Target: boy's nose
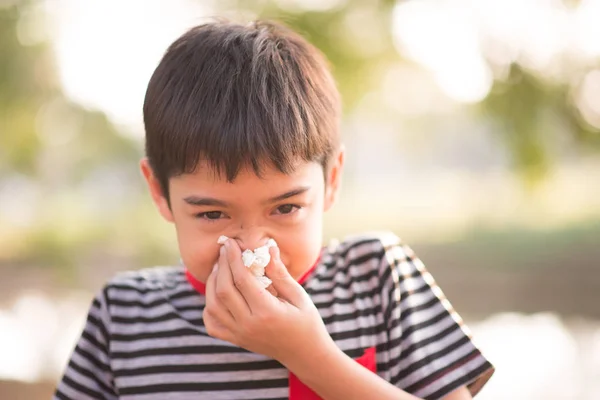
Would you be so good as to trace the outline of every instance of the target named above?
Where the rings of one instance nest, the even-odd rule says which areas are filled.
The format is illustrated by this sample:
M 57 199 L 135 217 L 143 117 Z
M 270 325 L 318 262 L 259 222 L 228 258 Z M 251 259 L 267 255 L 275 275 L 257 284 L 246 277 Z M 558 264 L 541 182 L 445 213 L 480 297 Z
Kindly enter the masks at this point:
M 253 231 L 240 232 L 233 237 L 238 243 L 242 251 L 248 249 L 253 250 L 257 248 L 265 245 L 270 237 L 265 232 Z

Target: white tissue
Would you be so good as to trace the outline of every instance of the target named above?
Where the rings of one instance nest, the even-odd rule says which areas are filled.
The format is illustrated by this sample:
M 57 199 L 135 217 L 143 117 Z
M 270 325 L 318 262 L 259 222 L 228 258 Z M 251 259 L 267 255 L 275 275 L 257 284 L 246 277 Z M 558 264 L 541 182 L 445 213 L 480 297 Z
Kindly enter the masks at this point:
M 272 282 L 269 278 L 265 276 L 265 267 L 269 264 L 271 257 L 270 258 L 269 248 L 278 246 L 273 239 L 269 239 L 265 245 L 255 249 L 254 251 L 247 249 L 242 253 L 242 261 L 245 266 L 249 268 L 251 272 L 257 279 L 263 288 L 268 287 Z M 229 238 L 225 236 L 219 236 L 217 243 L 224 244 Z

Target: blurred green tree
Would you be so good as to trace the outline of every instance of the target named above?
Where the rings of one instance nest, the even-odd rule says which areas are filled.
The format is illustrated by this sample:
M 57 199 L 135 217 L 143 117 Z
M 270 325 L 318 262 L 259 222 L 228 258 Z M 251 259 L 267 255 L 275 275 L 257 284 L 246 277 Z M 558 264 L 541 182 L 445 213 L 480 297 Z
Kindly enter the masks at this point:
M 219 3 L 223 11 L 229 10 L 235 15 L 255 15 L 259 18 L 271 18 L 281 21 L 301 33 L 325 53 L 332 65 L 343 98 L 346 113 L 350 113 L 369 89 L 378 86 L 386 68 L 403 59 L 394 46 L 392 35 L 392 12 L 397 0 L 336 0 L 319 2 L 295 0 L 230 0 Z M 489 95 L 480 103 L 472 106 L 473 111 L 478 112 L 496 126 L 497 135 L 505 146 L 515 172 L 521 175 L 526 184 L 532 184 L 541 180 L 556 160 L 558 155 L 557 148 L 566 140 L 572 142 L 582 153 L 600 150 L 600 129 L 587 123 L 572 102 L 572 91 L 569 84 L 551 82 L 515 63 L 506 79 L 496 79 Z
M 21 259 L 28 263 L 44 266 L 74 266 L 82 252 L 92 241 L 108 243 L 111 236 L 106 226 L 115 226 L 114 220 L 106 219 L 104 214 L 81 217 L 80 189 L 90 177 L 103 171 L 131 171 L 125 174 L 133 187 L 140 187 L 136 165 L 141 153 L 140 145 L 117 130 L 102 112 L 85 108 L 68 99 L 63 92 L 58 77 L 49 38 L 38 37 L 35 41 L 27 40 L 27 27 L 22 22 L 38 3 L 34 0 L 15 0 L 11 2 L 0 2 L 0 197 L 0 204 L 12 197 L 19 199 L 21 194 L 13 192 L 11 182 L 23 182 L 36 189 L 35 223 L 27 228 L 4 219 L 0 212 L 0 259 Z M 36 20 L 37 27 L 43 26 L 46 21 Z M 38 12 L 35 17 L 43 18 Z
M 42 184 L 49 184 L 49 191 L 54 186 L 62 188 L 70 183 L 77 183 L 96 167 L 113 163 L 130 162 L 139 156 L 139 146 L 118 131 L 101 112 L 88 110 L 66 98 L 63 93 L 57 75 L 52 52 L 47 39 L 31 44 L 22 44 L 23 27 L 19 25 L 23 14 L 35 5 L 35 1 L 19 0 L 10 5 L 0 5 L 0 175 L 22 174 L 37 180 Z M 48 171 L 48 164 L 43 162 L 49 157 L 62 157 L 60 162 L 51 166 L 60 170 Z

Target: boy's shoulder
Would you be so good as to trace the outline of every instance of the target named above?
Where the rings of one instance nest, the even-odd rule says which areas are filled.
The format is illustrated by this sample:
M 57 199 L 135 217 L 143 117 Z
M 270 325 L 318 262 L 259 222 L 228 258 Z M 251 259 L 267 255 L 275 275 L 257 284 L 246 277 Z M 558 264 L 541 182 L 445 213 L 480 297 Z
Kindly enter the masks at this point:
M 338 296 L 342 301 L 347 303 L 349 299 L 353 299 L 362 304 L 366 301 L 376 301 L 378 295 L 394 286 L 397 282 L 399 274 L 393 272 L 401 266 L 408 275 L 418 275 L 418 271 L 413 271 L 417 266 L 418 262 L 409 247 L 405 245 L 397 235 L 388 231 L 375 231 L 351 235 L 338 242 L 334 240 L 325 250 L 321 259 L 320 265 L 304 284 L 314 299 L 326 298 L 329 302 Z
M 325 267 L 322 271 L 325 278 L 336 276 L 341 280 L 343 275 L 349 280 L 363 280 L 377 276 L 381 277 L 386 275 L 391 266 L 395 265 L 397 261 L 405 259 L 413 259 L 414 255 L 409 247 L 405 245 L 397 235 L 390 231 L 373 231 L 347 236 L 342 241 L 332 240 L 328 246 L 322 261 Z
M 151 292 L 164 289 L 166 287 L 171 287 L 185 280 L 185 274 L 183 266 L 157 266 L 134 270 L 130 270 L 117 273 L 106 285 L 106 289 L 135 291 L 141 293 Z
M 338 259 L 351 260 L 358 257 L 359 258 L 369 255 L 383 257 L 386 251 L 393 247 L 402 246 L 402 240 L 394 233 L 390 231 L 371 231 L 347 236 L 341 241 L 333 239 L 328 246 L 328 252 L 333 258 Z

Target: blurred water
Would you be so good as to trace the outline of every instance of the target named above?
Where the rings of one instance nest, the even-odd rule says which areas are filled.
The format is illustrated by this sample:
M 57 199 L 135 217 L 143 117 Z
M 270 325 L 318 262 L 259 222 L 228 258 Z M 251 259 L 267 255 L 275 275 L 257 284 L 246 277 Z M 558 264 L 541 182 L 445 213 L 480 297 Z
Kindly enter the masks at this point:
M 551 313 L 527 315 L 516 313 L 499 313 L 481 321 L 467 321 L 472 330 L 478 345 L 495 365 L 498 370 L 477 399 L 483 400 L 522 400 L 545 399 L 600 400 L 600 321 L 580 320 L 566 321 Z M 39 292 L 26 292 L 0 312 L 0 380 L 14 380 L 34 382 L 44 379 L 54 381 L 58 379 L 82 327 L 90 299 L 90 293 L 74 291 L 58 299 L 51 299 Z
M 11 307 L 0 311 L 0 379 L 34 382 L 45 379 L 56 380 L 62 371 L 78 337 L 82 329 L 90 302 L 90 293 L 74 291 L 59 299 L 51 299 L 39 292 L 31 291 L 24 293 L 13 302 Z
M 577 320 L 566 323 L 554 314 L 544 313 L 529 315 L 514 313 L 502 313 L 494 315 L 483 321 L 469 323 L 477 344 L 496 367 L 496 373 L 478 398 L 482 400 L 498 400 L 511 399 L 516 400 L 551 399 L 600 400 L 600 321 Z

